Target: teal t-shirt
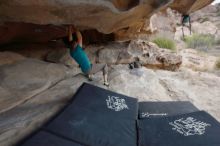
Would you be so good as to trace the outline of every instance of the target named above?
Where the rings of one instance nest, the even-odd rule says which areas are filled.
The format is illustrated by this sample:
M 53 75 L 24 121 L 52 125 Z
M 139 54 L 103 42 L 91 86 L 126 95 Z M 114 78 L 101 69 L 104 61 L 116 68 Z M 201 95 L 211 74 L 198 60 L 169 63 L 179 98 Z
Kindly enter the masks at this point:
M 91 69 L 91 63 L 87 55 L 82 48 L 81 48 L 78 44 L 74 50 L 70 50 L 70 54 L 73 59 L 79 64 L 81 69 L 83 73 L 87 74 Z
M 188 15 L 184 15 L 183 18 L 183 23 L 188 23 L 190 20 L 190 16 Z

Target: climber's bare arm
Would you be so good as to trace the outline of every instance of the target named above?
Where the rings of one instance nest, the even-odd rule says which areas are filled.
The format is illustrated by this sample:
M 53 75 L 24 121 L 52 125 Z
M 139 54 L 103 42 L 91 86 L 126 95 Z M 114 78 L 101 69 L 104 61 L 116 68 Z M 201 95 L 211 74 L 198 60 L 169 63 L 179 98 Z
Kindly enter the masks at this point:
M 73 25 L 72 27 L 71 24 L 68 28 L 68 40 L 71 42 L 73 39 L 72 35 L 75 31 L 76 33 L 77 38 L 77 42 L 82 48 L 82 36 L 80 31 L 75 29 Z
M 78 30 L 76 30 L 76 34 L 78 43 L 82 48 L 82 36 L 80 31 Z
M 72 26 L 69 26 L 68 29 L 68 39 L 71 43 L 72 39 L 73 41 L 72 32 L 73 34 L 72 30 Z

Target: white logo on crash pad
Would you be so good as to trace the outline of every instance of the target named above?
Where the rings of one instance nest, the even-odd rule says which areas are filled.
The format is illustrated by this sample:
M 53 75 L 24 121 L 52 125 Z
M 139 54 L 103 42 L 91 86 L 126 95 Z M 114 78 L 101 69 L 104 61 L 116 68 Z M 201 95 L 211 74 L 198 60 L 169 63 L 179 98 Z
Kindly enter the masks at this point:
M 143 112 L 141 114 L 142 119 L 143 118 L 147 118 L 151 117 L 155 116 L 153 117 L 160 116 L 167 116 L 169 114 L 165 113 L 151 113 L 145 112 L 147 113 Z
M 129 109 L 125 101 L 126 100 L 118 97 L 112 96 L 108 96 L 108 99 L 106 99 L 107 105 L 108 108 L 113 110 L 116 111 L 120 111 L 125 109 Z
M 211 126 L 212 125 L 204 122 L 202 122 L 197 120 L 191 117 L 189 117 L 185 119 L 183 118 L 179 119 L 169 123 L 169 124 L 174 127 L 172 129 L 185 136 L 200 135 L 206 134 L 205 133 L 205 131 L 207 126 Z

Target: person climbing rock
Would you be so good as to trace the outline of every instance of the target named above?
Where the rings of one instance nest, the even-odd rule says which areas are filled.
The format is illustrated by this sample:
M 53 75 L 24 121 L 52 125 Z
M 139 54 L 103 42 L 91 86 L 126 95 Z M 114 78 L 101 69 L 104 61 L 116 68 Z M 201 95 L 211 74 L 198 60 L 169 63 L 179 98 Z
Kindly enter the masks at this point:
M 183 13 L 181 22 L 182 24 L 182 28 L 183 38 L 185 38 L 184 30 L 184 26 L 185 27 L 189 28 L 190 34 L 191 36 L 191 20 L 190 15 L 186 14 L 184 14 Z
M 80 31 L 76 30 L 73 26 L 69 26 L 68 29 L 68 36 L 64 38 L 63 39 L 64 42 L 67 48 L 69 48 L 70 52 L 70 56 L 78 63 L 80 67 L 82 72 L 88 77 L 91 82 L 92 78 L 92 75 L 95 74 L 100 71 L 103 71 L 104 85 L 109 86 L 108 79 L 108 68 L 107 64 L 91 64 L 90 60 L 89 59 L 82 46 L 83 43 L 82 38 Z

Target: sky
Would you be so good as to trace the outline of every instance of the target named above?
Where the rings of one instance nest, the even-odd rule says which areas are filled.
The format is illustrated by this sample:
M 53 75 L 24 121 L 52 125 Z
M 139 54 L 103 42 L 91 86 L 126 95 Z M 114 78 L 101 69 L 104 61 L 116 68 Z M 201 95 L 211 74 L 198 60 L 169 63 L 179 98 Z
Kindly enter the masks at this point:
M 220 0 L 215 0 L 213 3 L 213 4 L 220 3 Z

